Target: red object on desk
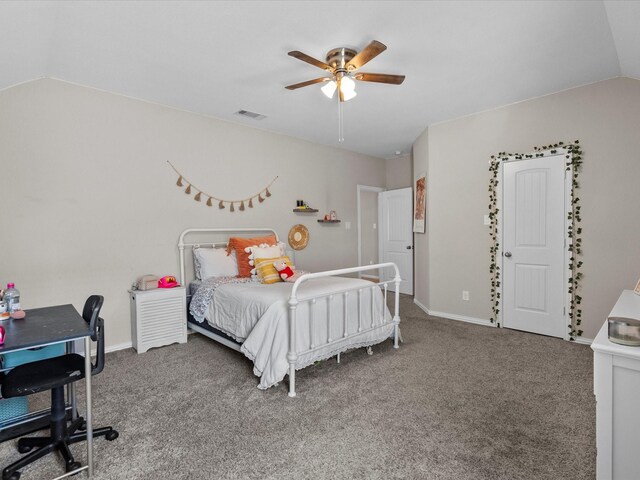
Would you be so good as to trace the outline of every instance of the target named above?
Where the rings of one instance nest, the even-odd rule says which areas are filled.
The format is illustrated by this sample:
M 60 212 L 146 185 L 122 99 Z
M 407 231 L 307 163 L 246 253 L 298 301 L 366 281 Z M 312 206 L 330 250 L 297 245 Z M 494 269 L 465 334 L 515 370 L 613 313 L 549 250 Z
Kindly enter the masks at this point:
M 4 345 L 5 337 L 5 330 L 3 326 L 0 326 L 0 345 Z

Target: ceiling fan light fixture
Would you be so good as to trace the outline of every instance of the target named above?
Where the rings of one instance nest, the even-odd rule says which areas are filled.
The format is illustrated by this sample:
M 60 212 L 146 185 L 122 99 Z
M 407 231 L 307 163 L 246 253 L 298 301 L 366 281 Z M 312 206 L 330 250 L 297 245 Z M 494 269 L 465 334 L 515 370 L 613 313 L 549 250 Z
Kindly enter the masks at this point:
M 350 91 L 355 91 L 355 83 L 351 77 L 344 75 L 341 79 L 341 89 L 343 93 L 344 94 L 345 94 Z
M 341 80 L 340 87 L 343 97 L 343 101 L 347 101 L 355 97 L 357 94 L 355 90 L 355 82 L 351 78 L 347 76 L 343 76 Z
M 344 101 L 347 101 L 355 97 L 357 94 L 355 91 L 355 82 L 351 78 L 347 76 L 343 76 L 340 80 L 340 89 L 342 93 Z M 337 89 L 337 83 L 335 80 L 331 80 L 324 85 L 321 89 L 325 96 L 329 98 L 333 98 Z
M 321 86 L 321 90 L 327 98 L 332 98 L 337 88 L 337 83 L 333 80 L 329 82 L 327 82 L 322 88 Z
M 344 91 L 344 88 L 343 91 L 343 98 L 345 102 L 350 100 L 357 96 L 357 93 L 353 90 Z

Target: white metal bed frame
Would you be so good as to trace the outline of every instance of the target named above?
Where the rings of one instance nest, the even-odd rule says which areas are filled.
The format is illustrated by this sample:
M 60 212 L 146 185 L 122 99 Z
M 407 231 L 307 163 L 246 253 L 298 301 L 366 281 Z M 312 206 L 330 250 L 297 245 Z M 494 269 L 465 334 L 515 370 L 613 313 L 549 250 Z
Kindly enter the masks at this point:
M 393 348 L 398 349 L 400 336 L 399 327 L 400 320 L 399 311 L 399 294 L 401 278 L 396 263 L 388 262 L 379 264 L 333 270 L 302 275 L 294 283 L 288 302 L 289 344 L 287 358 L 289 365 L 289 397 L 295 397 L 295 368 L 298 357 L 331 344 L 341 343 L 352 337 L 393 324 Z M 385 269 L 393 267 L 395 274 L 393 279 L 374 283 L 370 286 L 341 289 L 315 296 L 298 296 L 298 290 L 303 283 L 311 279 Z M 313 306 L 320 299 L 326 299 L 328 306 L 326 316 L 328 336 L 327 341 L 319 345 L 314 344 L 314 337 L 310 328 L 310 344 L 304 347 L 296 344 L 296 313 L 298 305 L 302 302 L 309 302 L 309 326 L 314 322 Z M 227 242 L 204 242 L 186 243 L 184 238 L 191 234 L 274 234 L 278 238 L 276 230 L 268 228 L 216 228 L 212 229 L 187 229 L 181 233 L 178 244 L 180 261 L 180 283 L 186 286 L 185 247 L 219 247 L 226 246 Z M 331 302 L 337 295 L 342 295 L 345 301 L 342 317 L 342 333 L 333 338 L 331 330 L 332 319 Z M 346 301 L 349 295 L 357 294 L 358 308 L 358 328 L 356 332 L 347 334 L 348 310 Z M 231 348 L 240 352 L 240 345 L 226 338 L 191 323 L 189 328 Z M 369 326 L 365 326 L 362 316 L 362 291 L 371 288 L 371 321 Z M 374 288 L 384 288 L 382 318 L 377 321 L 374 315 Z M 387 301 L 388 285 L 391 281 L 395 284 L 394 313 L 392 318 L 389 322 L 385 315 Z M 337 355 L 338 363 L 341 355 Z

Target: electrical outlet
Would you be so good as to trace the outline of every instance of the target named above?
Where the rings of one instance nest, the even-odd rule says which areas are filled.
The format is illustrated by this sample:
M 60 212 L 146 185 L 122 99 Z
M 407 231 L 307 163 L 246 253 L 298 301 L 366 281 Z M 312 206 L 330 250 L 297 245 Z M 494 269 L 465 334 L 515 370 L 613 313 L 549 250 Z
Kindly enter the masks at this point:
M 487 226 L 491 225 L 491 221 L 489 215 L 487 214 L 486 213 L 483 217 L 483 223 L 486 227 Z
M 462 290 L 462 300 L 465 301 L 469 301 L 469 291 Z
M 346 221 L 344 224 L 346 230 L 350 230 L 351 228 L 351 223 L 350 221 Z
M 373 229 L 376 230 L 377 228 L 377 224 L 375 223 L 373 223 Z

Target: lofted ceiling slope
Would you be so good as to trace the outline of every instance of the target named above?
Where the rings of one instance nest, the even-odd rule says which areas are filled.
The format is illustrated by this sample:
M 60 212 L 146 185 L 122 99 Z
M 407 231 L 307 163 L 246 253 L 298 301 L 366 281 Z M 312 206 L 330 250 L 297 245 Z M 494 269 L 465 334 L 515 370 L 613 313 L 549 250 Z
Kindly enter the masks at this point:
M 376 1 L 354 2 L 277 1 L 211 2 L 0 2 L 0 90 L 36 78 L 51 77 L 317 142 L 383 158 L 393 157 L 395 151 L 406 153 L 426 125 L 621 75 L 640 78 L 640 1 L 504 1 L 452 2 Z M 337 105 L 322 95 L 319 85 L 289 92 L 283 86 L 322 76 L 322 71 L 286 55 L 289 50 L 299 50 L 322 60 L 329 49 L 342 45 L 360 50 L 374 38 L 386 44 L 389 49 L 366 65 L 361 71 L 404 74 L 407 78 L 402 86 L 357 83 L 358 96 L 345 104 L 345 142 L 338 144 Z M 242 108 L 268 116 L 257 122 L 233 114 Z

